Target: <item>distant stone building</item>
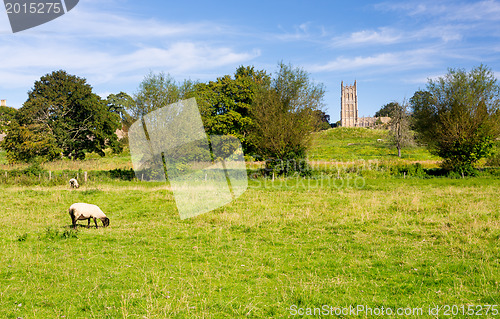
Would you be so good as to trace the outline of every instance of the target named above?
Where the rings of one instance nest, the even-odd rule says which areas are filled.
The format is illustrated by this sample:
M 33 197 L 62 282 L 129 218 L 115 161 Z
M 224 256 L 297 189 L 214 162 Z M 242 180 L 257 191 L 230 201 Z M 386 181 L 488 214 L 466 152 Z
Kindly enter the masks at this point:
M 7 106 L 6 101 L 7 100 L 4 99 L 0 100 L 0 106 Z
M 385 124 L 390 121 L 390 117 L 358 117 L 358 112 L 357 84 L 355 80 L 354 85 L 350 86 L 344 86 L 343 81 L 341 83 L 341 127 L 374 127 L 381 124 Z
M 341 127 L 355 127 L 357 123 L 358 115 L 358 108 L 357 91 L 356 80 L 353 86 L 344 86 L 342 80 L 341 85 Z

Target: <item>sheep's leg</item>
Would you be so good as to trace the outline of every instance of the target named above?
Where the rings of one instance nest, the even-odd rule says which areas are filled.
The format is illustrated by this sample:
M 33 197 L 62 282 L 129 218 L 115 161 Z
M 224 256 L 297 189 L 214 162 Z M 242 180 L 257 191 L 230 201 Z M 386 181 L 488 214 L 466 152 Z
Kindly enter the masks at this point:
M 72 223 L 73 229 L 76 229 L 76 220 L 74 212 L 72 209 L 69 209 L 69 213 L 72 220 Z
M 97 222 L 95 216 L 93 219 L 95 223 L 96 227 L 97 230 L 98 227 Z
M 90 219 L 89 217 L 88 222 L 87 228 L 90 228 L 90 224 L 91 218 Z

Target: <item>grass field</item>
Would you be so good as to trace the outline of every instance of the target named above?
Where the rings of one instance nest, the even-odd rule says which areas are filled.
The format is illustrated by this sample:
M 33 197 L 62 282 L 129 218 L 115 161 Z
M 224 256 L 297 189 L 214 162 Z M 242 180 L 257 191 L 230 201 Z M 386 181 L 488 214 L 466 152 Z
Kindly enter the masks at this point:
M 387 130 L 375 130 L 363 128 L 337 128 L 314 133 L 311 147 L 308 153 L 309 159 L 315 161 L 328 161 L 341 162 L 357 160 L 398 160 L 397 149 L 391 144 Z M 423 147 L 414 147 L 403 148 L 401 159 L 407 161 L 437 161 L 440 159 L 432 155 Z
M 309 179 L 296 178 L 252 179 L 246 192 L 237 200 L 212 212 L 188 220 L 180 220 L 172 193 L 165 184 L 114 180 L 91 173 L 89 181 L 76 190 L 70 190 L 66 184 L 37 184 L 38 176 L 26 177 L 31 184 L 24 186 L 14 180 L 0 186 L 2 210 L 0 216 L 0 318 L 269 318 L 298 317 L 294 311 L 331 306 L 330 315 L 349 306 L 365 305 L 377 309 L 422 309 L 422 316 L 407 317 L 449 318 L 466 317 L 461 315 L 446 316 L 442 307 L 438 316 L 428 314 L 429 307 L 456 305 L 467 311 L 470 305 L 500 305 L 500 213 L 499 202 L 500 180 L 494 173 L 472 178 L 421 178 L 388 174 L 387 165 L 417 161 L 435 165 L 437 159 L 421 147 L 403 151 L 403 160 L 396 159 L 396 152 L 387 141 L 386 131 L 359 129 L 337 129 L 317 133 L 308 157 L 313 161 L 342 162 L 341 169 L 316 173 Z M 42 165 L 47 170 L 96 171 L 131 167 L 129 154 L 125 153 L 101 158 L 91 156 L 83 161 L 60 161 Z M 110 228 L 70 228 L 71 220 L 67 210 L 73 202 L 86 202 L 99 205 L 111 220 Z M 28 165 L 7 165 L 4 153 L 0 152 L 0 169 L 23 169 Z M 343 318 L 380 318 L 361 312 L 356 316 L 349 314 L 337 316 Z M 498 318 L 490 308 L 489 314 L 482 312 L 482 318 Z M 327 317 L 324 312 L 309 317 Z
M 181 221 L 177 214 L 172 194 L 160 183 L 122 182 L 110 184 L 88 184 L 77 190 L 70 191 L 65 187 L 0 187 L 3 211 L 0 220 L 0 318 L 272 318 L 291 317 L 291 306 L 308 307 L 362 305 L 374 307 L 421 307 L 427 311 L 428 306 L 500 304 L 500 231 L 498 199 L 500 180 L 486 177 L 467 179 L 367 179 L 362 183 L 345 185 L 309 180 L 254 180 L 245 194 L 230 205 L 192 219 Z M 70 230 L 70 218 L 66 210 L 72 202 L 98 203 L 112 221 L 109 228 Z

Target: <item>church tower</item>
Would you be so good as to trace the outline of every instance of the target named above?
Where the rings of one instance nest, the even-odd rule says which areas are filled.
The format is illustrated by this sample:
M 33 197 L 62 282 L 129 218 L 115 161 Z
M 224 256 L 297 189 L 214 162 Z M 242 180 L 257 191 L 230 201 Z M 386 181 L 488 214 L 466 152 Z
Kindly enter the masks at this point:
M 358 106 L 357 93 L 356 80 L 353 86 L 344 86 L 342 80 L 341 85 L 341 127 L 353 127 L 357 126 L 358 116 Z

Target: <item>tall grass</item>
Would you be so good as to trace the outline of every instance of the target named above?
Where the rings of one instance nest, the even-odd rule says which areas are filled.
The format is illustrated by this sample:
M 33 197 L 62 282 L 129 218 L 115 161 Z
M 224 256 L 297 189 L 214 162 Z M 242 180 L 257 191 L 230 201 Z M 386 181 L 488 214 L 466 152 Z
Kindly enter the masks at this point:
M 425 307 L 437 305 L 499 304 L 500 298 L 499 287 L 500 269 L 500 212 L 497 201 L 500 180 L 488 177 L 462 179 L 419 179 L 365 178 L 365 185 L 334 187 L 301 179 L 252 180 L 246 193 L 233 203 L 209 213 L 183 221 L 179 219 L 172 194 L 163 184 L 134 182 L 92 183 L 72 191 L 60 186 L 0 187 L 2 206 L 0 222 L 0 318 L 233 318 L 243 317 L 266 318 L 291 317 L 290 306 L 307 307 L 362 305 L 392 307 Z M 106 212 L 111 221 L 110 227 L 103 229 L 79 227 L 75 233 L 70 230 L 71 221 L 66 209 L 74 202 L 96 203 Z

